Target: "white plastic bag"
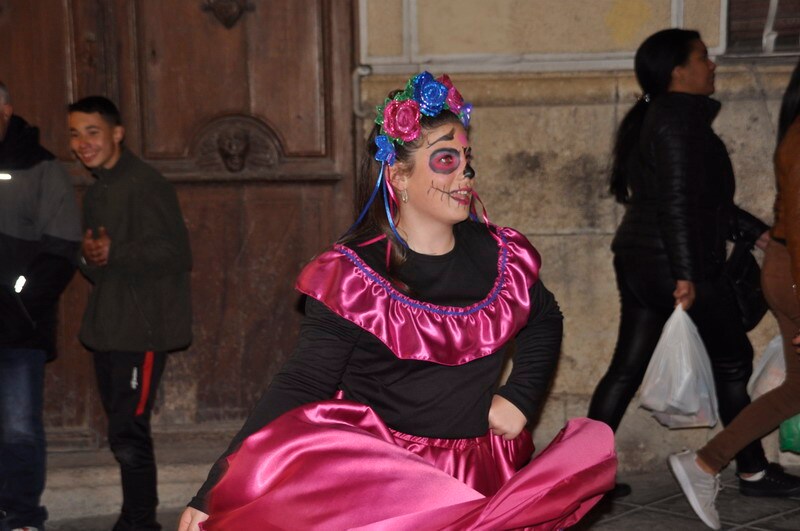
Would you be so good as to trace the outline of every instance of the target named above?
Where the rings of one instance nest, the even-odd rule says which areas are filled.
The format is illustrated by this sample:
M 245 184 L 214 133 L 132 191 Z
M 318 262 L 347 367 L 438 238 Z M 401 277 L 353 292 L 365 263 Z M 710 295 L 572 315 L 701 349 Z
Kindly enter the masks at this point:
M 770 341 L 761 357 L 756 364 L 747 386 L 747 391 L 753 401 L 763 394 L 779 386 L 784 381 L 786 370 L 785 361 L 783 353 L 783 342 L 782 337 L 779 333 Z
M 717 421 L 717 402 L 711 366 L 706 350 L 695 325 L 679 304 L 666 323 L 645 374 L 640 393 L 640 406 L 651 411 L 658 422 L 670 428 L 713 427 Z

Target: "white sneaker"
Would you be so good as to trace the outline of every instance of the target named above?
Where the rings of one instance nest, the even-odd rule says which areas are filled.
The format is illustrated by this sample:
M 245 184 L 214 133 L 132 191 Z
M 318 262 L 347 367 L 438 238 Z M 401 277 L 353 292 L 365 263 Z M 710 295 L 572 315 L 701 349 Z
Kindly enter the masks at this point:
M 711 475 L 700 468 L 696 461 L 697 455 L 692 451 L 687 450 L 671 455 L 668 459 L 669 466 L 678 483 L 692 508 L 703 522 L 712 529 L 720 529 L 721 527 L 718 513 L 715 507 L 715 500 L 720 488 L 719 476 Z

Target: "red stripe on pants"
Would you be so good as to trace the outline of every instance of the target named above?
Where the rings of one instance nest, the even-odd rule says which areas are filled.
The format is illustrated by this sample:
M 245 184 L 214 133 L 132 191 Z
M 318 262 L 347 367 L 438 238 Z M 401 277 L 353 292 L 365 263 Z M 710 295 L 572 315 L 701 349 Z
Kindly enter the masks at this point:
M 149 351 L 145 353 L 145 357 L 142 369 L 141 384 L 140 388 L 141 390 L 140 400 L 137 406 L 135 415 L 138 416 L 144 413 L 147 401 L 149 397 L 154 358 L 154 351 Z

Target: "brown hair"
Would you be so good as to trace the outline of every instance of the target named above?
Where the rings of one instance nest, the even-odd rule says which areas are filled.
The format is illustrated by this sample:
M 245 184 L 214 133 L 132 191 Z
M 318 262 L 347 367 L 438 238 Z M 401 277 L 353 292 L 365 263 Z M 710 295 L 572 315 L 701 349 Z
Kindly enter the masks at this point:
M 363 219 L 358 225 L 353 227 L 339 239 L 338 243 L 345 244 L 349 242 L 369 239 L 384 234 L 391 246 L 391 253 L 387 267 L 389 271 L 389 280 L 400 290 L 407 293 L 409 288 L 392 275 L 407 259 L 406 245 L 397 239 L 389 224 L 386 214 L 383 199 L 379 196 L 372 202 Z M 363 155 L 356 183 L 356 219 L 366 206 L 377 182 L 382 163 L 374 159 L 378 149 L 374 141 L 380 133 L 380 125 L 375 124 L 367 138 L 366 151 Z M 395 146 L 396 152 L 396 160 L 393 168 L 397 168 L 397 164 L 402 164 L 404 171 L 413 171 L 413 155 L 421 146 L 426 132 L 448 123 L 461 124 L 459 117 L 448 109 L 432 117 L 421 115 L 420 122 L 422 132 L 416 140 Z M 399 91 L 392 91 L 388 97 L 393 98 Z M 391 186 L 390 182 L 385 185 Z

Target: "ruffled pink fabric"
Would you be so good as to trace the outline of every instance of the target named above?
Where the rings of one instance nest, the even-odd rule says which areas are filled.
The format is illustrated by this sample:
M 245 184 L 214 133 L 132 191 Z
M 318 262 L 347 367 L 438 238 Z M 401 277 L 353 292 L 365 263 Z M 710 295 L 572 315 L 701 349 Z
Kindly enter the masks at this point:
M 491 354 L 511 339 L 527 322 L 530 310 L 529 288 L 537 281 L 541 262 L 539 254 L 522 234 L 510 228 L 498 228 L 497 233 L 501 240 L 497 267 L 498 275 L 492 290 L 484 300 L 467 307 L 439 306 L 415 300 L 399 292 L 358 257 L 354 251 L 342 245 L 320 255 L 301 272 L 296 284 L 298 290 L 320 301 L 335 313 L 376 336 L 400 359 L 426 361 L 451 366 L 460 365 Z
M 415 441 L 390 431 L 369 407 L 351 401 L 331 400 L 302 406 L 282 416 L 246 440 L 237 452 L 229 457 L 229 470 L 210 493 L 210 518 L 200 527 L 206 531 L 241 529 L 281 529 L 444 530 L 559 529 L 575 524 L 614 484 L 616 461 L 611 430 L 604 424 L 586 419 L 572 419 L 541 454 L 508 478 L 509 467 L 515 470 L 530 456 L 530 438 L 507 442 L 491 441 L 495 436 L 442 443 L 422 437 Z M 441 469 L 473 471 L 453 477 Z M 495 480 L 498 485 L 483 494 L 473 486 L 485 488 Z M 473 475 L 474 470 L 484 470 L 487 477 Z

